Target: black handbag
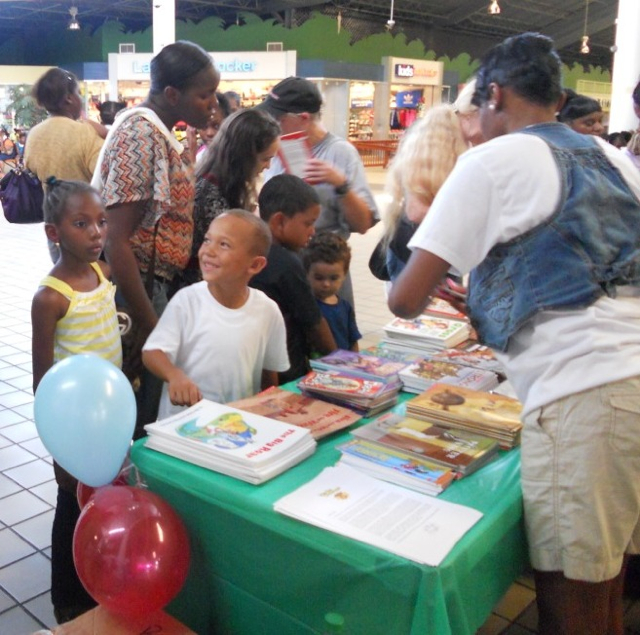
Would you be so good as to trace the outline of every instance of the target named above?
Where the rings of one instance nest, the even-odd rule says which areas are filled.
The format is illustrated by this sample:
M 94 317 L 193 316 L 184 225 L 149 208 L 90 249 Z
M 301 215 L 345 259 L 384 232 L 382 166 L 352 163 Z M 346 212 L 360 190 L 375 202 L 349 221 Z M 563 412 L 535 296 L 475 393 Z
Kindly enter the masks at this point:
M 24 167 L 16 167 L 6 174 L 0 181 L 0 199 L 6 220 L 10 223 L 24 224 L 41 222 L 44 220 L 43 213 L 43 207 L 44 193 L 42 184 L 36 175 Z

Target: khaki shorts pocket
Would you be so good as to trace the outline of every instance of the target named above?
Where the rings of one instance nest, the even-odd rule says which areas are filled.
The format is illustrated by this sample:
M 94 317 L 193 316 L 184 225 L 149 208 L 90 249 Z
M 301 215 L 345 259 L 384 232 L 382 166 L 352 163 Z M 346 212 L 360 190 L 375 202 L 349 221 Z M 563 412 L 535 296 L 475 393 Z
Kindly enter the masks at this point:
M 640 399 L 638 395 L 632 394 L 627 395 L 613 395 L 610 397 L 611 413 L 610 443 L 619 453 L 627 455 L 640 455 Z

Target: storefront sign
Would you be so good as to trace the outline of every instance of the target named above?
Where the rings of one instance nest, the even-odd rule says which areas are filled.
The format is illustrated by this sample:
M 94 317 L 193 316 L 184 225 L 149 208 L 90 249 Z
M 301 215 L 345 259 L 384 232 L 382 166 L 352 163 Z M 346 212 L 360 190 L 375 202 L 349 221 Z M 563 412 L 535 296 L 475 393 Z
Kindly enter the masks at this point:
M 395 75 L 398 77 L 409 78 L 414 76 L 414 66 L 410 64 L 395 64 Z
M 216 52 L 210 53 L 223 80 L 248 79 L 264 80 L 279 79 L 296 74 L 296 51 L 264 52 Z M 133 54 L 109 54 L 109 81 L 148 80 L 150 75 L 150 63 L 153 55 L 149 53 L 137 53 Z
M 427 86 L 437 86 L 442 85 L 442 81 L 444 69 L 444 63 L 441 61 L 391 57 L 383 57 L 382 61 L 385 68 L 385 80 L 392 83 Z
M 150 62 L 145 62 L 143 63 L 135 61 L 132 64 L 132 74 L 143 74 L 148 76 L 150 73 Z
M 254 61 L 247 61 L 235 58 L 228 61 L 217 61 L 216 66 L 220 73 L 254 73 L 258 64 Z
M 350 108 L 373 108 L 373 99 L 352 99 Z

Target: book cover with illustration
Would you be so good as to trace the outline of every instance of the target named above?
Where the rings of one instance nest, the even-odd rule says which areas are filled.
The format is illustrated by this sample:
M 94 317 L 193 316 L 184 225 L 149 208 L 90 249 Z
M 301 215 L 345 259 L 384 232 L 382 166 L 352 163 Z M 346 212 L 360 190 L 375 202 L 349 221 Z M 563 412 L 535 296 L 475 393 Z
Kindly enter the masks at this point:
M 330 354 L 310 361 L 311 367 L 316 370 L 337 370 L 355 376 L 387 383 L 389 382 L 398 381 L 398 373 L 406 368 L 407 364 L 377 356 L 339 349 Z
M 175 415 L 145 426 L 148 436 L 145 444 L 149 447 L 208 468 L 238 477 L 248 476 L 255 483 L 278 473 L 315 451 L 315 441 L 308 430 L 291 424 L 285 423 L 204 399 Z
M 460 365 L 447 361 L 439 361 L 432 359 L 424 359 L 411 365 L 400 372 L 400 377 L 403 382 L 406 391 L 421 393 L 431 386 L 438 382 L 462 386 L 477 390 L 490 390 L 496 387 L 499 382 L 498 375 L 492 371 Z
M 468 339 L 471 331 L 470 325 L 464 322 L 423 314 L 409 321 L 401 318 L 395 318 L 384 327 L 385 334 L 391 339 L 399 339 L 405 341 L 418 341 L 422 340 L 446 347 L 452 347 Z
M 394 348 L 386 343 L 380 342 L 379 344 L 373 345 L 361 350 L 359 354 L 366 355 L 371 355 L 385 358 L 394 361 L 403 363 L 406 366 L 418 362 L 423 359 L 424 359 L 427 354 L 423 352 L 419 354 L 411 352 L 406 349 L 402 350 L 398 350 L 398 347 Z
M 519 442 L 522 425 L 520 419 L 522 404 L 516 399 L 499 394 L 473 390 L 463 387 L 444 384 L 436 384 L 423 393 L 407 402 L 407 414 L 434 422 L 440 422 L 453 427 L 466 429 L 499 439 L 504 447 L 512 447 Z
M 302 427 L 308 429 L 316 440 L 335 432 L 347 427 L 363 418 L 352 410 L 311 397 L 285 390 L 276 386 L 272 386 L 254 396 L 226 404 L 235 408 Z
M 502 365 L 496 358 L 493 352 L 489 347 L 477 343 L 473 343 L 466 347 L 462 345 L 452 348 L 443 349 L 437 352 L 429 354 L 428 358 L 435 361 L 445 361 L 461 365 L 495 372 L 500 375 L 504 375 L 504 369 Z
M 434 463 L 421 457 L 416 457 L 404 451 L 382 446 L 360 439 L 356 439 L 336 447 L 341 453 L 341 461 L 380 479 L 408 487 L 429 494 L 435 495 L 443 491 L 456 477 L 456 473 L 448 467 Z
M 468 316 L 455 308 L 448 302 L 444 299 L 437 297 L 433 297 L 423 312 L 426 315 L 437 317 L 442 317 L 465 322 L 469 321 Z
M 387 384 L 381 381 L 355 377 L 346 373 L 338 371 L 311 371 L 298 382 L 298 387 L 302 390 L 321 392 L 339 396 L 344 395 L 369 399 L 373 399 L 382 393 L 394 388 L 395 384 Z M 399 388 L 401 384 L 397 382 Z
M 404 451 L 416 457 L 421 457 L 451 468 L 462 474 L 468 474 L 483 465 L 498 452 L 497 440 L 468 432 L 454 429 L 395 413 L 388 413 L 377 418 L 370 423 L 356 429 L 352 432 L 353 436 L 378 444 Z

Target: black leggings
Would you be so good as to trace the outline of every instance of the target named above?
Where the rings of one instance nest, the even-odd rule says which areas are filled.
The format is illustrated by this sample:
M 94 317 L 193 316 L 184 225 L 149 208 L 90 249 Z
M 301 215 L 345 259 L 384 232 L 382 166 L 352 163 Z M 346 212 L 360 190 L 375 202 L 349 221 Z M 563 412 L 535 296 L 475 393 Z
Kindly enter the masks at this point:
M 51 595 L 52 603 L 55 609 L 62 610 L 73 607 L 84 607 L 88 609 L 96 606 L 96 602 L 91 597 L 84 588 L 77 575 L 73 560 L 73 537 L 76 524 L 80 514 L 80 510 L 75 493 L 64 490 L 58 487 L 57 504 L 54 517 L 52 531 L 52 538 L 51 565 L 52 569 L 51 586 Z

